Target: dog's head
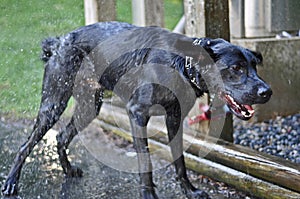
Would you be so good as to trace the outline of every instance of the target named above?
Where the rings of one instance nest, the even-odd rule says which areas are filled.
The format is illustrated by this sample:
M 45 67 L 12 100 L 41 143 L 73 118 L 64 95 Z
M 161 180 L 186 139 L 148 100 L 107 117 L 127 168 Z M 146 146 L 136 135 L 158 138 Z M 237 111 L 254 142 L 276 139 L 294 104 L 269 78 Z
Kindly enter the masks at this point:
M 231 112 L 241 119 L 246 120 L 250 119 L 253 115 L 254 111 L 251 105 L 266 103 L 270 98 L 272 94 L 272 91 L 269 85 L 257 75 L 257 71 L 256 66 L 262 63 L 263 59 L 261 54 L 239 46 L 234 45 L 222 39 L 210 39 L 207 38 L 199 40 L 199 44 L 206 50 L 217 65 L 224 84 L 224 89 L 218 95 L 224 100 Z

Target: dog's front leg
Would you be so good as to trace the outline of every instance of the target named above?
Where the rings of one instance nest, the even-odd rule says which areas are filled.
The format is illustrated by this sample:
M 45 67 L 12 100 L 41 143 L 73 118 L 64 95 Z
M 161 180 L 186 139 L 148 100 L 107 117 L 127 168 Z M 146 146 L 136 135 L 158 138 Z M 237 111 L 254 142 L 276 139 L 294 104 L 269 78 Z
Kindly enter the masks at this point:
M 210 198 L 207 193 L 196 188 L 192 185 L 188 178 L 183 154 L 183 138 L 182 140 L 183 133 L 183 129 L 182 122 L 183 124 L 183 119 L 181 119 L 180 108 L 172 108 L 167 112 L 166 123 L 167 128 L 168 132 L 169 141 L 176 171 L 178 180 L 181 182 L 181 188 L 182 186 L 184 192 L 188 198 L 206 199 Z
M 155 192 L 154 188 L 155 186 L 152 180 L 152 165 L 151 161 L 150 156 L 147 139 L 147 135 L 146 124 L 142 125 L 138 124 L 139 123 L 135 119 L 130 117 L 130 120 L 132 133 L 134 144 L 137 154 L 139 168 L 140 182 L 141 186 L 140 191 L 141 189 L 141 195 L 143 199 L 158 199 L 158 197 Z

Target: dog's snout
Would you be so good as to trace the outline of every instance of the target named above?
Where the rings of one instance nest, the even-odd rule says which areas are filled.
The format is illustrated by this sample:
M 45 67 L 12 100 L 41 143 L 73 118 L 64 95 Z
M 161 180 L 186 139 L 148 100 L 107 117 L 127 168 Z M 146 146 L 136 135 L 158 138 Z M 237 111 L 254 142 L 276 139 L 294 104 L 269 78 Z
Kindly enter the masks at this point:
M 257 93 L 259 97 L 267 99 L 271 97 L 272 93 L 273 93 L 270 87 L 261 87 L 259 88 Z

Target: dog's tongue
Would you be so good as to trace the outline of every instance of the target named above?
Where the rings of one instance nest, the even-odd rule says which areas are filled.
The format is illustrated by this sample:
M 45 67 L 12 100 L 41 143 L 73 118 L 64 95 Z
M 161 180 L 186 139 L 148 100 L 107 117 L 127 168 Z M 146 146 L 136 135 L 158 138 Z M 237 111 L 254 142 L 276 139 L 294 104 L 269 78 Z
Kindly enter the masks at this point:
M 253 116 L 255 111 L 254 110 L 251 105 L 243 104 L 241 104 L 234 100 L 235 99 L 228 94 L 226 94 L 222 96 L 227 105 L 231 111 L 233 113 L 238 117 L 243 120 L 248 120 Z
M 241 105 L 242 109 L 243 110 L 245 111 L 241 111 L 242 115 L 246 118 L 249 117 L 250 119 L 253 115 L 255 111 L 254 110 L 251 105 Z
M 249 111 L 254 111 L 254 110 L 251 105 L 244 105 L 245 108 Z

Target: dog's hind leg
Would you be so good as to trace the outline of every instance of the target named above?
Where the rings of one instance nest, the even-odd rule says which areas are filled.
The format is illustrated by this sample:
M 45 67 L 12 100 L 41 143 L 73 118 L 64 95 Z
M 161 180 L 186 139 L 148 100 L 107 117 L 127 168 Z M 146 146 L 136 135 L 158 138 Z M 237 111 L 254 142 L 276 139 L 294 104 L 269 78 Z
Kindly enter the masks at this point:
M 68 159 L 66 150 L 72 140 L 78 133 L 78 132 L 74 124 L 74 119 L 72 118 L 71 120 L 64 130 L 59 133 L 56 138 L 57 138 L 57 150 L 59 155 L 59 159 L 64 172 L 68 177 L 81 177 L 82 175 L 82 173 L 81 169 L 73 166 L 72 167 Z
M 74 79 L 81 64 L 81 61 L 83 57 L 82 51 L 69 45 L 64 45 L 65 39 L 61 40 L 58 38 L 49 38 L 43 42 L 42 46 L 44 54 L 42 59 L 45 61 L 44 78 L 43 77 L 42 96 L 41 103 L 38 115 L 32 132 L 28 139 L 20 148 L 17 154 L 13 165 L 3 187 L 2 192 L 4 195 L 8 196 L 17 194 L 17 188 L 21 170 L 26 158 L 30 154 L 34 147 L 43 137 L 50 128 L 57 122 L 67 106 L 67 104 L 73 92 Z
M 172 154 L 177 175 L 177 179 L 181 182 L 181 188 L 182 186 L 184 192 L 188 198 L 206 199 L 210 197 L 205 193 L 205 192 L 198 189 L 193 186 L 189 180 L 187 175 L 185 163 L 183 153 L 183 142 L 182 138 L 183 134 L 183 119 L 181 116 L 180 110 L 180 106 L 176 106 L 168 109 L 166 119 L 166 124 L 168 132 L 168 136 Z
M 81 177 L 83 172 L 80 168 L 71 165 L 70 161 L 68 159 L 66 150 L 68 147 L 73 138 L 78 134 L 78 132 L 82 130 L 99 114 L 102 103 L 103 94 L 103 90 L 99 89 L 90 92 L 95 92 L 94 93 L 95 99 L 95 103 L 91 105 L 93 109 L 90 113 L 90 114 L 87 118 L 86 115 L 81 115 L 82 111 L 80 110 L 85 109 L 89 109 L 83 102 L 83 100 L 79 99 L 77 101 L 75 112 L 66 128 L 57 135 L 57 148 L 59 156 L 59 159 L 62 166 L 64 172 L 67 177 Z M 84 94 L 88 94 L 89 92 L 88 92 Z M 77 120 L 80 118 L 82 120 Z
M 69 93 L 64 93 L 66 101 L 59 103 L 49 105 L 47 98 L 43 98 L 46 100 L 42 100 L 41 105 L 37 119 L 32 132 L 28 139 L 20 148 L 15 158 L 14 163 L 9 173 L 5 183 L 2 189 L 2 193 L 6 196 L 17 195 L 18 183 L 20 176 L 22 167 L 27 157 L 31 152 L 36 144 L 41 140 L 46 133 L 57 121 L 67 106 L 67 102 L 69 98 L 68 96 L 71 96 L 71 92 Z

